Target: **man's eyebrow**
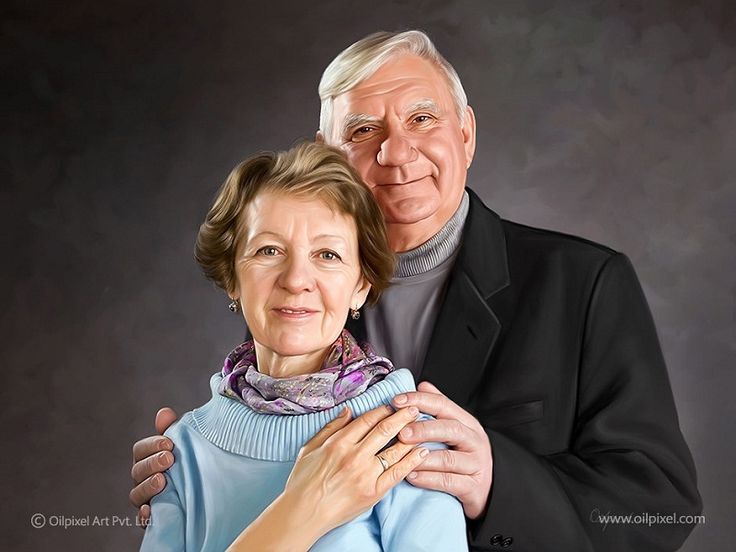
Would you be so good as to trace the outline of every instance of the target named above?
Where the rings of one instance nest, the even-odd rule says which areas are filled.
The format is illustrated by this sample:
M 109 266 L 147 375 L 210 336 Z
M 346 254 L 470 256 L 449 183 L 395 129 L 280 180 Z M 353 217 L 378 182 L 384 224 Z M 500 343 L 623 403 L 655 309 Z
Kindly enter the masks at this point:
M 346 116 L 342 126 L 341 133 L 342 136 L 347 135 L 350 130 L 358 126 L 361 126 L 367 124 L 373 124 L 379 122 L 379 118 L 362 113 L 352 113 Z
M 408 106 L 404 111 L 405 114 L 408 115 L 414 112 L 421 111 L 428 111 L 434 114 L 439 114 L 441 111 L 439 107 L 435 101 L 430 99 L 422 99 Z

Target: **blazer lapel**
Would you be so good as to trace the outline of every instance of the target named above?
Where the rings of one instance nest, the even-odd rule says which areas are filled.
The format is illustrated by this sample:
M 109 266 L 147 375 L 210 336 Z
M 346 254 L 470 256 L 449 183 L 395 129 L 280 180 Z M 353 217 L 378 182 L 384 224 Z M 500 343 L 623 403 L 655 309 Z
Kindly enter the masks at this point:
M 501 324 L 488 303 L 488 298 L 509 285 L 509 277 L 504 233 L 499 216 L 486 207 L 473 191 L 467 188 L 470 198 L 470 207 L 465 226 L 462 245 L 454 268 L 451 273 L 445 297 L 434 328 L 420 380 L 429 380 L 452 400 L 462 406 L 467 404 L 472 393 L 479 382 L 501 329 Z

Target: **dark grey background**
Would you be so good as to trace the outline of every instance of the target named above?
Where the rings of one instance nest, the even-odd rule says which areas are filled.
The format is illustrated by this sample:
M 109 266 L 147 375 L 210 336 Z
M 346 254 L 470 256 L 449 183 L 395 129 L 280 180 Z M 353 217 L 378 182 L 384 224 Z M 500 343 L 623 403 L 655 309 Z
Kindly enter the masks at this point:
M 419 27 L 427 31 L 460 73 L 478 118 L 478 151 L 469 182 L 503 217 L 590 237 L 627 253 L 636 266 L 658 325 L 684 433 L 695 456 L 707 522 L 696 528 L 684 550 L 733 550 L 736 485 L 733 437 L 736 239 L 736 4 L 728 1 L 561 1 L 281 2 L 265 2 L 18 2 L 2 7 L 0 58 L 2 73 L 2 140 L 1 145 L 2 265 L 0 330 L 2 376 L 2 550 L 128 550 L 136 547 L 142 534 L 138 528 L 31 528 L 31 514 L 134 517 L 127 502 L 132 441 L 152 432 L 154 411 L 167 404 L 182 412 L 207 400 L 207 379 L 242 335 L 242 323 L 228 312 L 226 298 L 203 279 L 191 257 L 196 231 L 220 182 L 239 159 L 260 149 L 287 148 L 296 138 L 313 136 L 318 118 L 317 82 L 325 65 L 344 47 L 373 30 Z

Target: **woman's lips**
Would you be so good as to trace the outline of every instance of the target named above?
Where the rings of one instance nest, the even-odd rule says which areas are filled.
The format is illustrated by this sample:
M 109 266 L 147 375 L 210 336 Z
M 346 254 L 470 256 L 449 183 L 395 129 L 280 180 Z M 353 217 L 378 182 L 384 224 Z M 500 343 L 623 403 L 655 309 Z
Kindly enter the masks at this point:
M 306 319 L 317 313 L 317 311 L 308 308 L 300 307 L 277 307 L 271 310 L 277 315 L 282 318 L 293 320 L 301 320 Z

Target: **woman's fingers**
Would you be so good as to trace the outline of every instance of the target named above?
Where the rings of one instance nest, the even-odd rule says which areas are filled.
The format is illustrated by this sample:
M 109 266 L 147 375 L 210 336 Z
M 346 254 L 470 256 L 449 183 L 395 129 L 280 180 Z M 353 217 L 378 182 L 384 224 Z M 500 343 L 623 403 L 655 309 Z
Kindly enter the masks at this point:
M 376 482 L 377 495 L 382 497 L 393 487 L 403 480 L 423 462 L 429 452 L 426 448 L 420 446 L 411 451 L 395 464 L 386 469 Z
M 416 445 L 397 442 L 397 443 L 383 450 L 375 455 L 383 458 L 389 466 L 391 466 L 397 463 L 416 447 Z
M 415 421 L 419 414 L 418 408 L 413 407 L 404 408 L 385 418 L 375 423 L 373 428 L 367 433 L 360 443 L 360 448 L 373 454 L 377 453 L 380 450 L 389 442 L 398 435 L 399 431 L 409 424 Z
M 305 454 L 314 450 L 322 446 L 326 440 L 350 423 L 352 416 L 352 414 L 349 407 L 344 407 L 343 409 L 337 417 L 329 422 L 313 437 L 302 447 L 300 454 Z

